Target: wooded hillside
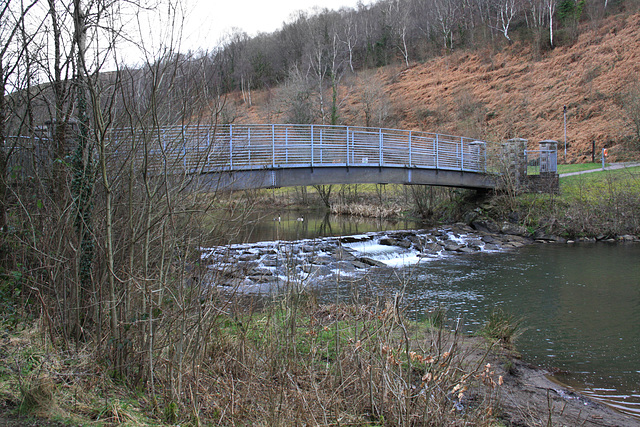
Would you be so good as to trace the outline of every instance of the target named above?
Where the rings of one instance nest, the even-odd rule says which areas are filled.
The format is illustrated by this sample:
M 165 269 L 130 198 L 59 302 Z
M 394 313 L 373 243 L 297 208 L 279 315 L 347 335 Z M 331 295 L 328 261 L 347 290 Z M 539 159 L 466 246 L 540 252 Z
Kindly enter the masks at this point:
M 541 140 L 552 139 L 559 141 L 561 150 L 564 142 L 563 107 L 567 106 L 568 161 L 585 161 L 591 159 L 591 142 L 596 141 L 597 150 L 608 146 L 612 155 L 621 160 L 633 156 L 638 142 L 634 122 L 638 110 L 640 62 L 640 14 L 618 15 L 608 18 L 597 25 L 585 23 L 575 43 L 540 52 L 533 44 L 522 41 L 496 48 L 461 49 L 419 63 L 391 65 L 374 70 L 364 70 L 347 76 L 340 82 L 337 100 L 339 124 L 386 126 L 471 136 L 496 141 L 517 137 L 529 139 L 532 148 Z M 308 109 L 311 121 L 323 123 L 320 103 L 330 104 L 331 92 L 326 88 L 323 100 L 313 88 L 301 84 L 300 79 L 269 90 L 254 91 L 250 101 L 239 92 L 231 96 L 226 109 L 229 121 L 242 122 L 286 121 L 296 116 L 291 109 Z

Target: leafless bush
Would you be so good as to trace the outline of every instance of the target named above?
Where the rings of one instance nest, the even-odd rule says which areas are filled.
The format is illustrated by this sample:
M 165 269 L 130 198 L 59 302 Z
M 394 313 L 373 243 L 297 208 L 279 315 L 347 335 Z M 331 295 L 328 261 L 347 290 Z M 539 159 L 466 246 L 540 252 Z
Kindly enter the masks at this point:
M 241 422 L 289 425 L 312 422 L 316 424 L 382 422 L 397 425 L 441 425 L 463 420 L 472 420 L 478 426 L 489 422 L 496 403 L 494 390 L 499 384 L 480 359 L 470 363 L 467 357 L 470 348 L 463 344 L 458 334 L 407 323 L 395 301 L 379 306 L 317 305 L 297 302 L 298 311 L 291 310 L 297 304 L 290 300 L 293 305 L 267 311 L 253 320 L 246 316 L 238 320 L 243 326 L 241 332 L 225 338 L 202 367 L 204 378 L 196 392 L 201 398 L 203 415 L 217 423 Z
M 351 203 L 346 205 L 337 203 L 331 206 L 331 211 L 333 214 L 344 215 L 348 215 L 356 217 L 379 218 L 394 218 L 400 216 L 402 209 L 398 204 L 382 205 L 378 204 L 374 205 L 362 203 Z
M 556 231 L 572 236 L 609 236 L 636 235 L 640 233 L 640 219 L 637 214 L 640 210 L 640 199 L 637 192 L 638 181 L 637 177 L 625 177 L 627 185 L 622 186 L 610 175 L 599 190 L 592 190 L 581 196 L 579 195 L 568 202 L 557 206 L 558 212 L 554 213 L 560 220 L 556 222 Z
M 505 201 L 503 204 L 510 212 L 517 208 L 517 203 L 516 196 L 525 188 L 526 170 L 526 166 L 524 157 L 526 146 L 526 140 L 512 140 L 505 144 L 490 144 L 487 148 L 487 158 L 491 160 L 487 167 L 488 172 L 494 173 L 497 183 L 497 190 Z

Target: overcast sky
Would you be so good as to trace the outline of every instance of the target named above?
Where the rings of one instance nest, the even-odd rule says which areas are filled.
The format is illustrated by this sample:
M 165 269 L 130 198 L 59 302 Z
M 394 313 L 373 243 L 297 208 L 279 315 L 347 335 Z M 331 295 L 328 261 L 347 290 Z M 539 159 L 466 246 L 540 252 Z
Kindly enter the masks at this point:
M 337 10 L 343 7 L 355 8 L 359 1 L 367 6 L 372 0 L 276 0 L 272 1 L 258 0 L 188 0 L 187 9 L 187 22 L 184 35 L 184 47 L 193 50 L 201 49 L 207 50 L 216 46 L 221 38 L 233 28 L 239 28 L 252 36 L 260 32 L 271 32 L 281 27 L 284 22 L 289 22 L 293 13 L 300 10 L 307 11 L 312 11 L 316 6 L 333 10 Z

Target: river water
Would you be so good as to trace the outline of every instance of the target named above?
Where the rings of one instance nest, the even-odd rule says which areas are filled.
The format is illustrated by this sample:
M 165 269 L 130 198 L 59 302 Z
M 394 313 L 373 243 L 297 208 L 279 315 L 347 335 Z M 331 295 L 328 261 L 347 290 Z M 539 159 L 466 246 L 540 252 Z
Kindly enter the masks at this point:
M 555 379 L 623 411 L 640 417 L 640 244 L 599 243 L 533 244 L 512 251 L 454 255 L 422 259 L 415 265 L 416 257 L 406 261 L 389 252 L 389 247 L 381 248 L 373 244 L 355 244 L 350 248 L 360 254 L 378 259 L 396 268 L 388 270 L 354 289 L 354 282 L 316 284 L 316 288 L 325 299 L 333 300 L 337 291 L 346 299 L 354 291 L 364 298 L 405 289 L 404 299 L 410 316 L 419 318 L 434 307 L 445 306 L 452 322 L 461 317 L 468 332 L 475 332 L 496 306 L 523 318 L 526 329 L 515 344 L 528 362 L 556 371 Z M 303 216 L 289 214 L 278 222 L 270 218 L 252 232 L 245 240 L 290 240 L 326 235 L 345 235 L 377 230 L 412 228 L 418 224 L 361 221 L 356 223 L 316 217 L 307 213 L 303 221 L 295 221 Z
M 365 218 L 359 218 L 331 215 L 322 210 L 314 211 L 259 211 L 252 214 L 244 222 L 245 224 L 241 233 L 233 243 L 240 243 L 281 240 L 288 241 L 335 236 L 344 236 L 381 231 L 416 229 L 422 228 L 424 224 L 413 220 L 392 220 Z
M 428 309 L 438 305 L 447 306 L 451 318 L 461 317 L 470 332 L 476 331 L 495 306 L 524 318 L 525 331 L 517 342 L 517 347 L 526 360 L 534 364 L 559 371 L 554 377 L 560 381 L 623 410 L 640 416 L 640 245 L 594 243 L 566 245 L 530 245 L 511 252 L 459 256 L 430 260 L 404 269 L 408 309 L 418 317 Z

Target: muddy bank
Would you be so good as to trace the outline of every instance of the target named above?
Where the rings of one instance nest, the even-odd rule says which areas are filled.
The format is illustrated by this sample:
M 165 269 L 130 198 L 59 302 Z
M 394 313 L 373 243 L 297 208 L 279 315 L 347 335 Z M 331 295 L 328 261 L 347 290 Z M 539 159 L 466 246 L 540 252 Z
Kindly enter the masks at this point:
M 521 426 L 640 426 L 640 419 L 624 414 L 572 390 L 553 380 L 550 372 L 527 363 L 516 354 L 507 350 L 500 350 L 491 354 L 488 359 L 495 374 L 503 376 L 504 382 L 499 388 L 500 397 L 499 408 L 503 412 L 497 416 L 508 425 Z M 481 357 L 481 353 L 477 352 L 476 357 Z

